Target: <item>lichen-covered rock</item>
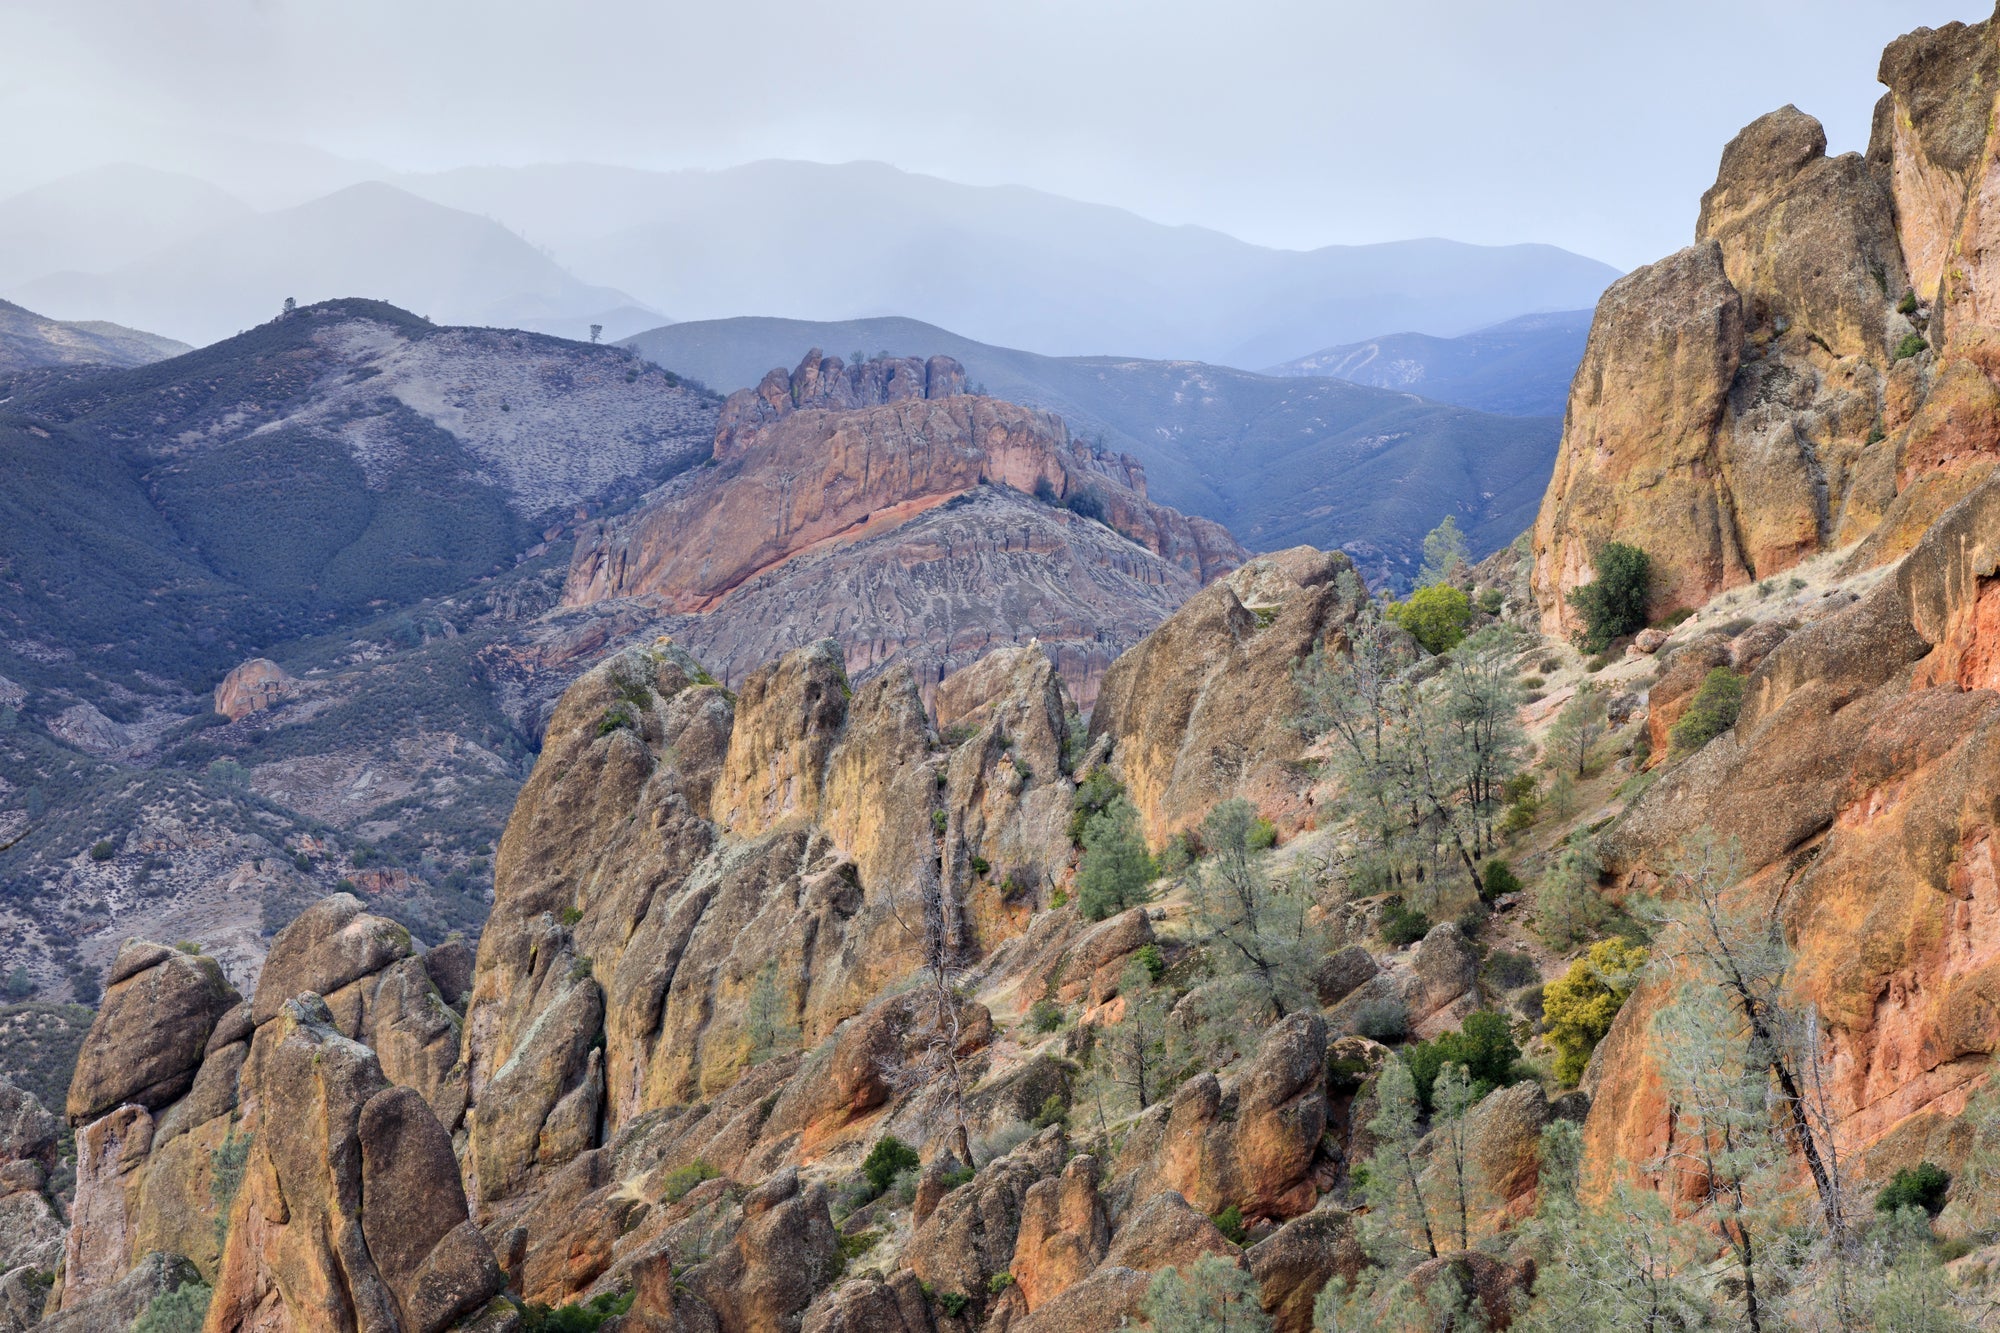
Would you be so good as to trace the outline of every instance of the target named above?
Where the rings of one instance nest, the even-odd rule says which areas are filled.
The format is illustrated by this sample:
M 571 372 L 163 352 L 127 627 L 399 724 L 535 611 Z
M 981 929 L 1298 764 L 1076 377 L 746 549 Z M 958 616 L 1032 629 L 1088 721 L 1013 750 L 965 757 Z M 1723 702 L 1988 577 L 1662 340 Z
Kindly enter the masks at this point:
M 229 1217 L 229 1231 L 206 1327 L 216 1333 L 326 1327 L 392 1327 L 436 1333 L 487 1308 L 504 1281 L 489 1244 L 471 1224 L 450 1138 L 417 1092 L 390 1085 L 371 1051 L 340 1034 L 325 1003 L 310 994 L 285 1002 L 275 1017 L 259 1027 L 243 1077 L 246 1127 L 252 1141 L 243 1183 Z
M 1246 1216 L 1285 1218 L 1310 1210 L 1318 1194 L 1309 1173 L 1327 1123 L 1326 1076 L 1327 1028 L 1318 1013 L 1296 1013 L 1272 1026 L 1239 1077 L 1226 1083 L 1207 1072 L 1184 1083 L 1167 1106 L 1153 1108 L 1130 1132 L 1120 1156 L 1120 1175 L 1129 1173 L 1131 1197 L 1142 1199 L 1161 1189 L 1178 1191 L 1201 1212 L 1209 1215 L 1234 1205 Z
M 1303 737 L 1292 723 L 1301 706 L 1293 671 L 1323 638 L 1334 653 L 1345 648 L 1345 628 L 1360 606 L 1353 585 L 1341 580 L 1353 567 L 1343 554 L 1300 547 L 1255 559 L 1191 599 L 1162 626 L 1119 658 L 1105 677 L 1091 717 L 1091 737 L 1109 737 L 1112 767 L 1121 778 L 1154 846 L 1198 822 L 1222 799 L 1247 798 L 1283 829 L 1299 827 L 1308 814 Z
M 375 974 L 415 952 L 408 930 L 392 921 L 369 913 L 353 894 L 337 893 L 318 900 L 280 931 L 267 955 L 252 1004 L 253 1019 L 260 1024 L 274 1018 L 285 1002 L 306 991 L 321 995 L 336 1014 L 348 1018 L 350 1007 L 358 1011 L 360 996 L 350 1001 L 340 993 L 352 983 Z
M 802 1323 L 802 1333 L 934 1333 L 930 1304 L 914 1274 L 902 1269 L 888 1281 L 871 1278 L 851 1280 L 834 1287 L 813 1305 Z
M 1312 979 L 1315 990 L 1322 1005 L 1335 1005 L 1376 976 L 1381 970 L 1371 953 L 1362 945 L 1350 945 L 1326 956 L 1315 968 Z
M 144 1255 L 114 1282 L 99 1288 L 80 1299 L 73 1299 L 66 1285 L 62 1309 L 48 1314 L 36 1327 L 38 1333 L 108 1333 L 129 1328 L 155 1298 L 201 1280 L 200 1276 L 184 1257 L 156 1252 Z
M 1223 1235 L 1207 1215 L 1197 1211 L 1186 1198 L 1173 1190 L 1163 1190 L 1140 1203 L 1123 1217 L 1103 1264 L 1108 1267 L 1154 1272 L 1169 1267 L 1187 1269 L 1205 1255 L 1219 1255 L 1241 1264 L 1241 1251 Z
M 1031 1185 L 1024 1196 L 1012 1262 L 1007 1266 L 1028 1310 L 1035 1309 L 1083 1279 L 1102 1262 L 1109 1244 L 1109 1225 L 1098 1187 L 1098 1162 L 1093 1156 L 1081 1155 L 1068 1161 L 1058 1178 L 1040 1180 Z
M 1152 1276 L 1148 1272 L 1106 1264 L 1040 1308 L 1009 1324 L 1007 1333 L 1103 1333 L 1128 1325 L 1138 1315 Z
M 1312 1305 L 1329 1281 L 1338 1278 L 1352 1282 L 1370 1262 L 1348 1214 L 1323 1208 L 1294 1219 L 1244 1252 L 1249 1268 L 1259 1287 L 1261 1308 L 1271 1317 L 1275 1333 L 1310 1333 L 1313 1327 Z
M 49 1175 L 57 1166 L 60 1123 L 29 1093 L 0 1078 L 0 1274 L 25 1266 L 51 1271 L 63 1251 L 65 1228 L 48 1195 Z
M 913 1234 L 904 1251 L 904 1262 L 935 1290 L 973 1295 L 984 1292 L 993 1275 L 1007 1270 L 1015 1253 L 1027 1195 L 1036 1182 L 1060 1176 L 1067 1156 L 1066 1138 L 1060 1126 L 1051 1127 L 980 1169 L 972 1179 L 949 1192 Z
M 687 1286 L 713 1309 L 723 1333 L 796 1333 L 814 1296 L 834 1278 L 839 1257 L 838 1238 L 832 1223 L 824 1186 L 802 1186 L 795 1168 L 788 1168 L 750 1192 L 743 1200 L 743 1222 L 732 1245 L 714 1259 L 691 1269 L 686 1276 Z
M 154 1110 L 168 1105 L 190 1088 L 216 1022 L 241 999 L 213 959 L 135 940 L 122 947 L 110 973 L 110 981 L 79 1056 L 65 1106 L 71 1125 L 81 1125 L 128 1101 Z
M 1479 956 L 1456 922 L 1445 922 L 1433 927 L 1412 952 L 1411 973 L 1403 994 L 1413 1026 L 1419 1035 L 1430 1036 L 1458 1025 L 1465 1013 L 1477 1007 Z

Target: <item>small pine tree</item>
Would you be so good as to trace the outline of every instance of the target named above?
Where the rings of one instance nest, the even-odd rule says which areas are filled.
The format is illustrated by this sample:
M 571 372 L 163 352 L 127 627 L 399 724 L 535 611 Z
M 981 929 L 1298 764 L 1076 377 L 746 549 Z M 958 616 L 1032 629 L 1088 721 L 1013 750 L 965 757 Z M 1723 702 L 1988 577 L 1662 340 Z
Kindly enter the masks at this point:
M 1264 1333 L 1274 1326 L 1261 1307 L 1258 1282 L 1237 1263 L 1210 1253 L 1199 1258 L 1184 1275 L 1177 1267 L 1167 1267 L 1153 1278 L 1144 1297 L 1142 1311 L 1155 1333 Z
M 1150 886 L 1158 872 L 1139 832 L 1137 810 L 1120 794 L 1086 822 L 1083 838 L 1083 851 L 1076 878 L 1079 909 L 1089 920 L 1101 920 L 1151 900 Z
M 1448 515 L 1424 538 L 1422 546 L 1423 558 L 1416 587 L 1426 588 L 1445 583 L 1455 583 L 1463 578 L 1470 565 L 1468 545 L 1453 516 Z

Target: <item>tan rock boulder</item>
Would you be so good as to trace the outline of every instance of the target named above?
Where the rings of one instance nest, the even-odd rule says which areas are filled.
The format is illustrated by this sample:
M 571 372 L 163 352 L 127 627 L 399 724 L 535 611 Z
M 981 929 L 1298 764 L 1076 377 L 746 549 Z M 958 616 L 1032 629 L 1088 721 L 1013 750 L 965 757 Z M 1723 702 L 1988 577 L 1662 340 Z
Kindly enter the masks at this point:
M 64 1248 L 65 1226 L 48 1195 L 49 1175 L 57 1165 L 60 1122 L 29 1093 L 0 1078 L 0 1274 L 25 1266 L 52 1271 Z
M 191 1264 L 181 1256 L 154 1252 L 145 1255 L 115 1281 L 78 1300 L 70 1300 L 66 1289 L 63 1309 L 49 1313 L 35 1328 L 38 1333 L 108 1333 L 112 1330 L 129 1329 L 155 1298 L 201 1280 Z
M 321 899 L 301 913 L 273 939 L 252 1003 L 252 1016 L 258 1024 L 270 1021 L 287 1001 L 307 991 L 323 996 L 336 1014 L 349 1020 L 348 1036 L 358 1036 L 363 1008 L 360 993 L 342 994 L 351 984 L 380 972 L 394 962 L 413 955 L 416 949 L 407 930 L 391 920 L 368 913 L 358 897 L 340 892 Z
M 1466 1013 L 1477 1007 L 1479 955 L 1456 922 L 1444 922 L 1434 926 L 1412 951 L 1410 974 L 1403 993 L 1415 1032 L 1425 1037 L 1457 1026 Z
M 1020 931 L 1071 860 L 1068 828 L 1073 786 L 1064 770 L 1067 698 L 1054 663 L 1039 644 L 998 649 L 940 683 L 936 704 L 939 730 L 954 746 L 946 771 L 945 857 L 966 907 L 970 939 L 987 947 Z
M 1154 1272 L 1170 1267 L 1187 1269 L 1205 1255 L 1218 1255 L 1242 1264 L 1241 1250 L 1227 1239 L 1207 1216 L 1197 1211 L 1180 1193 L 1166 1189 L 1138 1204 L 1121 1222 L 1103 1264 L 1108 1267 Z
M 1138 1315 L 1152 1276 L 1148 1272 L 1106 1264 L 1044 1306 L 1009 1324 L 1008 1333 L 1105 1333 L 1128 1325 Z
M 77 1175 L 70 1230 L 64 1248 L 64 1306 L 74 1306 L 116 1286 L 125 1277 L 133 1261 L 144 1173 L 152 1144 L 153 1118 L 142 1106 L 127 1105 L 77 1131 Z
M 1310 1210 L 1318 1194 L 1309 1172 L 1327 1123 L 1326 1075 L 1327 1028 L 1318 1013 L 1299 1013 L 1274 1024 L 1239 1077 L 1225 1084 L 1210 1072 L 1185 1082 L 1168 1105 L 1149 1112 L 1130 1132 L 1120 1156 L 1120 1175 L 1130 1173 L 1132 1197 L 1143 1198 L 1160 1189 L 1177 1190 L 1200 1212 L 1211 1215 L 1233 1204 L 1247 1217 L 1289 1217 Z
M 109 973 L 108 985 L 83 1047 L 69 1089 L 66 1109 L 71 1123 L 79 1126 L 128 1101 L 156 1110 L 169 1104 L 190 1088 L 217 1020 L 241 999 L 213 959 L 134 940 L 123 946 Z
M 1335 1278 L 1353 1281 L 1369 1263 L 1350 1215 L 1322 1208 L 1292 1220 L 1244 1252 L 1252 1275 L 1258 1281 L 1261 1307 L 1271 1317 L 1275 1333 L 1310 1333 L 1313 1327 L 1312 1307 L 1320 1292 Z
M 686 1275 L 687 1286 L 714 1310 L 722 1333 L 796 1333 L 814 1296 L 835 1277 L 839 1255 L 838 1244 L 823 1186 L 802 1186 L 796 1169 L 787 1169 L 744 1196 L 743 1222 L 732 1245 L 714 1259 L 693 1268 Z
M 285 1003 L 273 1019 L 259 1027 L 244 1074 L 246 1123 L 253 1142 L 241 1190 L 237 1196 L 206 1327 L 216 1333 L 268 1328 L 391 1327 L 437 1333 L 487 1309 L 503 1282 L 488 1242 L 471 1225 L 450 1139 L 417 1093 L 389 1085 L 371 1051 L 339 1034 L 324 1003 L 311 994 Z
M 1082 1155 L 1068 1161 L 1058 1178 L 1039 1180 L 1029 1187 L 1024 1197 L 1013 1257 L 1008 1267 L 1028 1311 L 1037 1308 L 1086 1277 L 1104 1258 L 1109 1245 L 1109 1227 L 1104 1205 L 1097 1188 L 1098 1164 L 1093 1156 Z
M 980 1169 L 973 1179 L 946 1194 L 935 1209 L 915 1231 L 904 1250 L 904 1262 L 936 1291 L 981 1296 L 993 1274 L 1007 1270 L 1015 1254 L 1027 1196 L 1034 1183 L 1060 1176 L 1068 1154 L 1062 1127 L 1054 1126 Z
M 1091 738 L 1109 738 L 1112 767 L 1123 780 L 1153 846 L 1200 821 L 1216 803 L 1243 796 L 1283 828 L 1297 828 L 1308 816 L 1303 739 L 1291 722 L 1302 706 L 1292 672 L 1323 638 L 1332 652 L 1344 648 L 1344 630 L 1359 606 L 1339 577 L 1353 568 L 1344 555 L 1301 547 L 1256 559 L 1194 597 L 1162 626 L 1119 658 L 1105 676 L 1091 718 Z
M 303 692 L 305 686 L 272 661 L 262 658 L 253 658 L 240 664 L 229 672 L 214 691 L 213 711 L 235 722 L 254 713 L 276 707 Z
M 905 1269 L 886 1281 L 872 1278 L 844 1281 L 815 1302 L 802 1323 L 802 1333 L 934 1333 L 928 1298 L 923 1294 L 917 1277 Z
M 1614 536 L 1655 555 L 1654 613 L 1702 605 L 1716 590 L 1747 579 L 1742 552 L 1725 519 L 1725 497 L 1718 493 L 1714 440 L 1742 354 L 1742 300 L 1726 275 L 1721 247 L 1710 240 L 1619 278 L 1601 297 L 1576 379 L 1555 470 L 1534 529 L 1533 587 L 1542 611 L 1543 633 L 1566 638 L 1580 626 L 1567 594 L 1593 579 L 1595 550 Z

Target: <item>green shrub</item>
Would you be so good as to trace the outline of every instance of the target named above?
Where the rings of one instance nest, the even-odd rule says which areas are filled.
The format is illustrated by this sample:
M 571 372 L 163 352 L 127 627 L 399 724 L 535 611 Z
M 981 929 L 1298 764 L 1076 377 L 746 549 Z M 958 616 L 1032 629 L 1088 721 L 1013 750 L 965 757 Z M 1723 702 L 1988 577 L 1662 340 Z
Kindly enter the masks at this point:
M 1913 289 L 1905 292 L 1895 307 L 1898 312 L 1907 316 L 1915 313 L 1918 308 L 1918 299 Z
M 1736 724 L 1742 702 L 1744 678 L 1724 667 L 1717 667 L 1707 675 L 1684 713 L 1671 729 L 1672 753 L 1676 756 L 1690 754 Z
M 668 1173 L 662 1181 L 662 1195 L 669 1203 L 678 1203 L 697 1186 L 718 1176 L 720 1172 L 704 1160 L 698 1159 Z
M 1029 1011 L 1028 1018 L 1029 1025 L 1033 1031 L 1044 1034 L 1054 1032 L 1062 1026 L 1064 1019 L 1063 1009 L 1052 1000 L 1045 997 L 1034 1002 Z
M 1003 1271 L 993 1274 L 988 1281 L 988 1292 L 997 1296 L 1015 1283 L 1015 1279 L 1011 1272 Z
M 1069 835 L 1072 845 L 1081 847 L 1085 833 L 1091 820 L 1124 795 L 1124 787 L 1106 768 L 1099 766 L 1080 782 L 1072 799 L 1072 815 L 1069 827 Z
M 885 1191 L 901 1171 L 918 1168 L 922 1162 L 916 1151 L 892 1135 L 885 1135 L 877 1141 L 862 1165 L 862 1172 L 878 1195 Z
M 1069 1107 L 1060 1093 L 1052 1092 L 1045 1099 L 1040 1109 L 1031 1123 L 1033 1128 L 1038 1131 L 1067 1122 Z
M 1587 956 L 1573 962 L 1564 976 L 1542 988 L 1543 1017 L 1551 1045 L 1557 1050 L 1554 1074 L 1565 1085 L 1574 1086 L 1582 1075 L 1593 1050 L 1606 1034 L 1648 957 L 1645 950 L 1615 937 L 1593 945 Z
M 581 908 L 574 905 L 563 907 L 560 914 L 561 923 L 565 926 L 573 926 L 581 922 L 584 914 Z
M 1470 600 L 1464 591 L 1446 582 L 1415 590 L 1408 599 L 1400 603 L 1390 603 L 1386 609 L 1387 618 L 1400 626 L 1428 651 L 1437 656 L 1447 652 L 1463 640 L 1471 615 Z
M 112 841 L 107 838 L 98 841 L 89 850 L 90 858 L 95 861 L 102 862 L 110 860 L 115 854 L 115 847 Z
M 530 1304 L 523 1308 L 520 1326 L 522 1333 L 594 1333 L 609 1320 L 627 1313 L 633 1304 L 636 1293 L 636 1289 L 622 1293 L 604 1293 L 588 1301 L 554 1308 L 540 1304 Z
M 841 1236 L 838 1243 L 841 1257 L 844 1262 L 851 1261 L 865 1255 L 879 1243 L 882 1234 L 880 1230 L 872 1228 Z
M 1403 1002 L 1387 997 L 1361 1002 L 1352 1012 L 1348 1023 L 1355 1034 L 1387 1044 L 1403 1041 L 1409 1033 L 1409 1013 Z
M 1498 991 L 1511 991 L 1540 980 L 1540 971 L 1532 957 L 1527 954 L 1503 949 L 1495 949 L 1489 954 L 1483 969 L 1489 984 Z
M 1166 970 L 1165 960 L 1157 944 L 1148 943 L 1135 952 L 1135 958 L 1145 970 L 1152 981 L 1158 982 Z
M 130 1327 L 132 1333 L 200 1333 L 212 1295 L 212 1287 L 201 1282 L 187 1282 L 170 1291 L 156 1296 Z
M 1487 862 L 1482 871 L 1480 897 L 1489 902 L 1506 895 L 1521 892 L 1525 887 L 1506 860 L 1496 858 Z
M 967 1294 L 955 1292 L 947 1292 L 937 1295 L 937 1303 L 940 1309 L 946 1316 L 955 1318 L 965 1310 L 971 1299 Z
M 1578 637 L 1579 647 L 1587 653 L 1602 654 L 1615 639 L 1644 627 L 1652 574 L 1649 557 L 1641 550 L 1625 543 L 1608 542 L 1598 551 L 1594 560 L 1596 579 L 1569 592 L 1569 603 L 1585 620 L 1585 629 Z
M 1399 899 L 1391 899 L 1385 904 L 1378 933 L 1385 942 L 1398 947 L 1414 943 L 1428 934 L 1431 924 L 1429 917 L 1422 912 L 1408 907 Z
M 985 877 L 990 873 L 991 867 L 990 862 L 984 857 L 977 855 L 972 855 L 969 859 L 969 865 L 974 874 L 981 877 Z
M 1875 1206 L 1878 1211 L 1893 1213 L 1905 1207 L 1917 1207 L 1934 1217 L 1944 1208 L 1951 1180 L 1950 1174 L 1936 1164 L 1926 1161 L 1914 1168 L 1899 1169 L 1890 1182 L 1877 1195 Z
M 1459 1031 L 1445 1033 L 1432 1040 L 1419 1042 L 1405 1053 L 1415 1082 L 1420 1105 L 1429 1112 L 1436 1080 L 1446 1063 L 1464 1065 L 1472 1082 L 1475 1101 L 1493 1089 L 1514 1082 L 1514 1067 L 1522 1056 L 1504 1016 L 1484 1009 L 1468 1015 Z
M 1894 360 L 1898 361 L 1913 357 L 1928 350 L 1928 344 L 1922 335 L 1912 332 L 1901 339 L 1895 349 Z
M 1477 604 L 1480 611 L 1489 616 L 1498 616 L 1505 605 L 1503 595 L 1498 589 L 1487 588 L 1479 593 Z
M 1241 1211 L 1237 1205 L 1231 1204 L 1211 1216 L 1211 1220 L 1220 1232 L 1231 1242 L 1240 1246 L 1244 1243 L 1247 1235 Z
M 1276 846 L 1279 837 L 1271 820 L 1258 816 L 1251 825 L 1245 844 L 1252 851 L 1268 850 Z

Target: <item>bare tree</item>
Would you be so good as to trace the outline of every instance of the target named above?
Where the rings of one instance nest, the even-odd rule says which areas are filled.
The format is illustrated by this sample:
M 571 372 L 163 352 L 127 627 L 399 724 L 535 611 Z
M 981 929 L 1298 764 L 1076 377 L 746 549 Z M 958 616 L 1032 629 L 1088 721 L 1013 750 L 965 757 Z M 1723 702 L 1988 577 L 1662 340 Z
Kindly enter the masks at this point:
M 964 1042 L 963 1001 L 958 988 L 962 976 L 940 869 L 941 854 L 933 837 L 919 834 L 911 904 L 890 896 L 891 911 L 906 936 L 919 944 L 921 961 L 904 1050 L 915 1052 L 885 1065 L 884 1073 L 893 1088 L 909 1096 L 909 1110 L 926 1128 L 927 1134 L 944 1134 L 955 1157 L 967 1166 L 973 1163 L 965 1112 L 966 1093 L 970 1085 L 959 1053 Z

